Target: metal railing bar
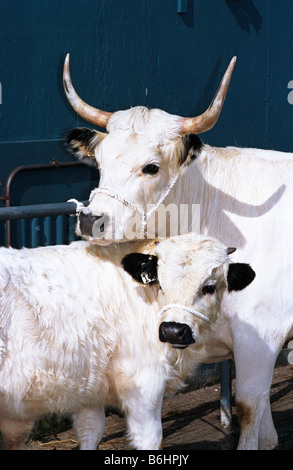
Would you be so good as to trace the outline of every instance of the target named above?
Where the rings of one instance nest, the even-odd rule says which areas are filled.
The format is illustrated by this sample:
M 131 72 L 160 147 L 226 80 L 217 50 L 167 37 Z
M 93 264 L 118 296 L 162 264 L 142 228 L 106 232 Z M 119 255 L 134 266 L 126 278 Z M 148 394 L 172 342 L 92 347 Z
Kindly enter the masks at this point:
M 0 208 L 0 221 L 14 220 L 19 219 L 39 217 L 55 216 L 60 215 L 74 215 L 76 212 L 76 204 L 73 202 L 62 202 L 64 203 L 59 203 L 39 204 L 35 205 L 15 206 Z M 89 201 L 82 201 L 83 205 L 86 206 L 89 204 Z
M 5 185 L 5 195 L 1 199 L 5 201 L 5 206 L 10 208 L 11 204 L 11 186 L 14 179 L 17 174 L 24 171 L 44 170 L 53 169 L 65 168 L 72 167 L 80 165 L 86 165 L 82 162 L 78 161 L 60 162 L 55 158 L 51 162 L 43 164 L 24 165 L 16 168 L 9 175 Z M 11 221 L 8 219 L 6 222 L 6 246 L 11 246 Z

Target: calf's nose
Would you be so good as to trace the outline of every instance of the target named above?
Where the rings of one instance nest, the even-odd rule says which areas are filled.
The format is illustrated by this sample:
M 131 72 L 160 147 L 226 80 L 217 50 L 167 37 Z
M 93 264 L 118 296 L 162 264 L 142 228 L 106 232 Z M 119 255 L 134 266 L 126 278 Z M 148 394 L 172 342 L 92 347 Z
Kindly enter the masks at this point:
M 93 236 L 93 229 L 94 223 L 98 221 L 99 219 L 103 218 L 103 215 L 97 215 L 87 214 L 81 211 L 79 214 L 79 216 L 80 230 L 83 235 Z M 104 225 L 102 222 L 99 228 L 100 232 L 104 232 Z
M 175 348 L 180 348 L 182 349 L 195 342 L 195 340 L 192 334 L 190 327 L 186 324 L 175 322 L 161 322 L 159 329 L 159 337 L 160 341 L 169 343 Z

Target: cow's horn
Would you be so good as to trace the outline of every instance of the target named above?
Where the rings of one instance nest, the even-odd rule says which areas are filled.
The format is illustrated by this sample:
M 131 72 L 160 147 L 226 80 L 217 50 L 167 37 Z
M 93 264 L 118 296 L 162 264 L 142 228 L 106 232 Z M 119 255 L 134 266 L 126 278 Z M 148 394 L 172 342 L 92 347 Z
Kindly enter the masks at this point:
M 99 127 L 106 128 L 109 119 L 112 114 L 108 112 L 100 110 L 89 105 L 84 102 L 77 94 L 72 84 L 70 73 L 69 60 L 69 54 L 67 54 L 64 62 L 63 79 L 64 88 L 66 96 L 69 102 L 78 115 L 87 121 Z
M 236 57 L 233 57 L 223 77 L 217 92 L 212 102 L 209 107 L 202 115 L 191 118 L 181 118 L 181 130 L 182 134 L 193 133 L 199 134 L 207 131 L 211 129 L 216 123 L 220 115 L 225 99 L 229 86 L 231 78 L 234 68 L 236 61 Z

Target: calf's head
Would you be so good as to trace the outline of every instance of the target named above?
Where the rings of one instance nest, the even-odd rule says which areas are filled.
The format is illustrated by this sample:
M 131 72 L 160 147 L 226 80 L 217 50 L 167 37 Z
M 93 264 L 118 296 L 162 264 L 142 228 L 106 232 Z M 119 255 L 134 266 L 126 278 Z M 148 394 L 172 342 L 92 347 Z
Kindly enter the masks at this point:
M 68 149 L 80 159 L 98 166 L 100 174 L 99 186 L 90 195 L 90 204 L 79 211 L 77 230 L 78 234 L 101 245 L 119 241 L 125 241 L 145 237 L 147 232 L 148 238 L 155 238 L 160 230 L 153 216 L 157 205 L 173 202 L 173 189 L 181 173 L 202 149 L 202 143 L 197 134 L 207 131 L 214 126 L 220 114 L 226 96 L 236 59 L 232 60 L 224 76 L 217 93 L 211 105 L 202 115 L 191 118 L 184 118 L 156 109 L 148 109 L 144 107 L 135 107 L 128 110 L 109 113 L 89 106 L 76 93 L 72 85 L 69 68 L 69 54 L 64 64 L 64 87 L 65 93 L 74 110 L 83 118 L 96 126 L 106 128 L 107 133 L 84 128 L 73 129 L 68 135 L 67 142 Z M 188 205 L 188 200 L 179 202 Z M 167 217 L 162 231 L 168 223 Z
M 161 321 L 159 329 L 159 337 L 162 342 L 168 342 L 175 348 L 184 348 L 196 342 L 207 328 L 216 321 L 224 293 L 243 289 L 253 281 L 255 274 L 249 264 L 231 263 L 229 256 L 235 249 L 228 248 L 216 240 L 194 234 L 185 234 L 162 241 L 157 245 L 155 255 L 147 255 L 140 253 L 133 253 L 126 256 L 123 260 L 124 269 L 131 274 L 134 279 L 143 284 L 154 283 L 158 282 L 160 287 L 159 293 L 160 313 Z

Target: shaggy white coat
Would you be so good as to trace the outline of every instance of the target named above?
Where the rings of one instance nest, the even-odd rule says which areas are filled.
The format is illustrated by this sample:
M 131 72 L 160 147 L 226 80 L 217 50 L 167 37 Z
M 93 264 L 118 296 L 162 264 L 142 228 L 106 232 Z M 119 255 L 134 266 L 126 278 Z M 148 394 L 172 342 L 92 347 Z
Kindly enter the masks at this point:
M 206 356 L 204 343 L 208 324 L 190 314 L 174 308 L 177 321 L 187 322 L 196 336 L 196 343 L 185 350 L 175 350 L 170 345 L 161 343 L 158 335 L 159 325 L 166 317 L 159 318 L 158 284 L 143 286 L 136 282 L 121 266 L 122 257 L 131 252 L 155 252 L 155 244 L 148 242 L 127 243 L 103 248 L 82 241 L 63 246 L 16 250 L 0 248 L 0 427 L 9 448 L 17 447 L 23 434 L 28 431 L 36 420 L 50 412 L 74 414 L 74 424 L 81 449 L 95 449 L 102 437 L 105 423 L 104 406 L 117 406 L 125 411 L 131 442 L 137 449 L 159 449 L 162 441 L 161 408 L 164 392 L 170 393 L 182 386 L 185 379 Z M 217 316 L 221 299 L 227 286 L 226 275 L 229 261 L 225 246 L 215 240 L 193 235 L 187 235 L 158 244 L 158 272 L 161 286 L 164 293 L 161 305 L 178 300 L 199 309 L 214 322 Z M 198 294 L 203 283 L 212 276 L 218 287 L 216 294 L 203 297 Z

